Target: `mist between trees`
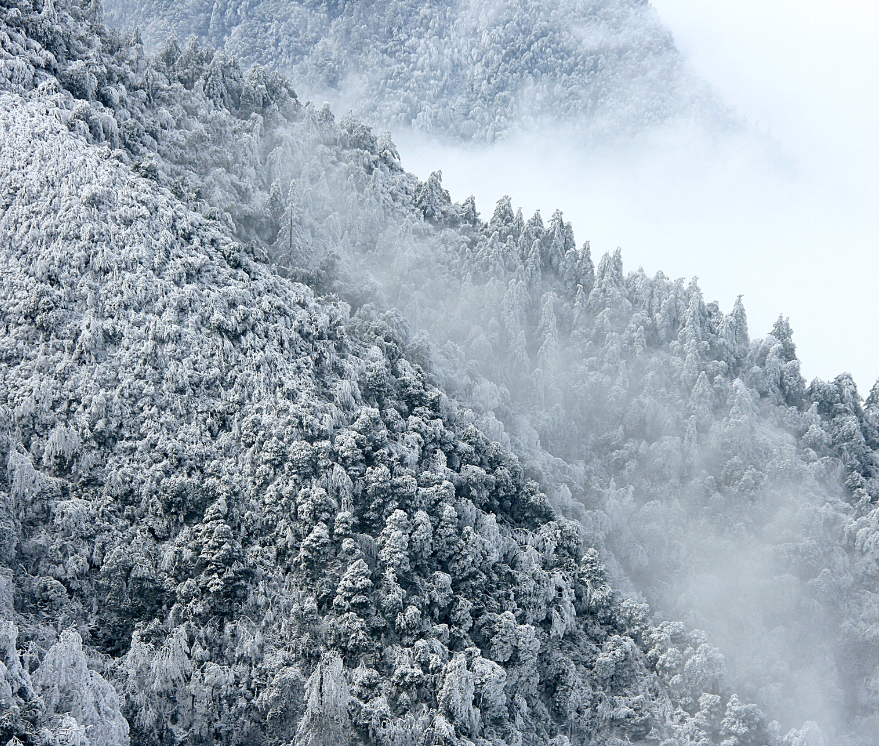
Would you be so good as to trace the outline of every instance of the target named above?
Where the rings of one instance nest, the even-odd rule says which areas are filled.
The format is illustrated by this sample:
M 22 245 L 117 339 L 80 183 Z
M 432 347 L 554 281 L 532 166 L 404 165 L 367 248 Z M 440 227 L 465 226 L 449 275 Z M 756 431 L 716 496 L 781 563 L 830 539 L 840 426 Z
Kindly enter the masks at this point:
M 3 20 L 4 287 L 2 482 L 5 640 L 0 700 L 6 737 L 33 743 L 443 743 L 774 743 L 799 746 L 822 738 L 870 744 L 876 721 L 876 520 L 879 387 L 864 402 L 849 377 L 805 385 L 790 329 L 783 317 L 763 339 L 751 339 L 742 302 L 725 313 L 692 283 L 625 271 L 620 252 L 594 259 L 561 214 L 526 217 L 504 198 L 483 221 L 473 200 L 453 204 L 436 174 L 423 183 L 404 171 L 392 141 L 355 119 L 299 103 L 288 81 L 258 66 L 243 74 L 233 58 L 192 41 L 145 56 L 140 41 L 103 28 L 91 4 L 13 5 Z

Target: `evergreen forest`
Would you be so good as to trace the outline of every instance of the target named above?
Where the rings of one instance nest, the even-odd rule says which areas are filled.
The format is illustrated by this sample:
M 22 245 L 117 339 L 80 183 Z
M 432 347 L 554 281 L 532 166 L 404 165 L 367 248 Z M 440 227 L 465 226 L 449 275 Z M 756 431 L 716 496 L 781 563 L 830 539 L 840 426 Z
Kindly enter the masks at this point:
M 697 282 L 627 269 L 621 250 L 595 257 L 562 213 L 524 215 L 511 195 L 492 206 L 451 200 L 438 170 L 423 182 L 407 171 L 387 126 L 415 127 L 450 138 L 490 141 L 553 118 L 596 140 L 686 116 L 734 129 L 735 117 L 687 68 L 649 3 L 639 0 L 329 2 L 325 0 L 220 1 L 0 0 L 0 744 L 7 746 L 624 746 L 870 746 L 879 743 L 879 385 L 860 393 L 851 376 L 804 380 L 789 319 L 751 331 L 741 297 L 729 310 L 704 298 Z M 309 101 L 334 90 L 344 110 Z

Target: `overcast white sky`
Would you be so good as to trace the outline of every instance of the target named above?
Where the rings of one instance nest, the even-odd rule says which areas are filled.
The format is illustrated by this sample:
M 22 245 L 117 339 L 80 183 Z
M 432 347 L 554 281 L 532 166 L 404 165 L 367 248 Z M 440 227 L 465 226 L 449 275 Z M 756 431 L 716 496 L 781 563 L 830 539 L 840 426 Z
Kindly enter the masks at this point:
M 591 240 L 594 258 L 621 245 L 627 268 L 698 278 L 707 300 L 716 300 L 729 311 L 737 294 L 743 294 L 752 336 L 765 336 L 780 313 L 790 317 L 806 379 L 852 372 L 864 397 L 879 376 L 879 45 L 879 1 L 751 0 L 653 0 L 655 6 L 693 67 L 762 135 L 717 145 L 682 132 L 630 147 L 625 153 L 586 154 L 557 134 L 542 139 L 520 138 L 489 149 L 465 152 L 396 133 L 404 165 L 424 179 L 434 169 L 443 169 L 444 184 L 458 201 L 473 193 L 484 217 L 490 216 L 495 200 L 507 193 L 528 213 L 539 207 L 545 220 L 557 206 L 572 221 L 578 241 Z
M 879 376 L 879 121 L 879 0 L 653 0 L 653 4 L 674 34 L 679 47 L 698 72 L 712 84 L 732 106 L 775 137 L 796 166 L 798 178 L 791 192 L 800 205 L 793 204 L 790 216 L 779 215 L 774 222 L 782 230 L 780 251 L 794 258 L 800 251 L 806 264 L 796 275 L 798 279 L 777 293 L 785 313 L 791 316 L 806 372 L 826 378 L 844 369 L 854 373 L 864 396 Z M 796 251 L 799 237 L 810 242 Z M 809 240 L 810 226 L 815 225 L 815 239 Z M 799 220 L 800 230 L 789 222 Z

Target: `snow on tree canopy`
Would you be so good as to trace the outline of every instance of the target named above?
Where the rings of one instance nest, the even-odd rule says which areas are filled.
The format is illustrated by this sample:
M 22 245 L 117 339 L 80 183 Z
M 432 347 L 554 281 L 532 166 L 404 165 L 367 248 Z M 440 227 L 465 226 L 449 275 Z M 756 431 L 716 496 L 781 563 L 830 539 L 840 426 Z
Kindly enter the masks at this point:
M 49 90 L 27 99 L 8 93 L 0 102 L 2 140 L 3 333 L 4 459 L 16 504 L 15 603 L 35 672 L 33 689 L 12 690 L 11 736 L 34 743 L 38 726 L 51 729 L 55 738 L 94 743 L 247 742 L 312 742 L 329 692 L 351 691 L 331 721 L 353 739 L 390 744 L 399 732 L 442 733 L 455 744 L 470 739 L 549 739 L 561 728 L 603 738 L 640 732 L 647 719 L 606 721 L 598 709 L 584 710 L 570 724 L 547 696 L 573 644 L 583 652 L 575 666 L 583 682 L 606 634 L 627 634 L 627 623 L 612 604 L 601 622 L 586 609 L 575 553 L 560 566 L 552 554 L 517 568 L 515 560 L 553 513 L 513 455 L 491 444 L 405 356 L 377 354 L 387 374 L 381 390 L 364 394 L 364 405 L 339 409 L 337 394 L 343 379 L 368 392 L 366 359 L 376 360 L 375 332 L 351 322 L 345 304 L 320 299 L 241 250 L 222 228 L 66 125 L 66 96 Z M 672 735 L 677 729 L 664 685 L 647 664 L 633 656 L 613 695 L 626 702 L 647 687 L 656 692 L 644 711 L 652 729 Z M 490 617 L 527 610 L 534 639 L 516 659 L 517 675 L 507 677 L 481 631 Z M 286 667 L 299 673 L 305 699 L 283 716 L 268 689 Z M 491 519 L 463 493 L 462 472 L 484 474 L 479 503 L 495 507 Z M 80 625 L 56 640 L 39 621 L 46 614 Z M 540 607 L 550 592 L 575 613 L 560 628 L 556 608 Z M 469 704 L 458 696 L 457 669 L 476 688 Z M 403 669 L 380 654 L 392 644 L 406 651 Z M 514 682 L 525 677 L 545 684 L 517 693 Z M 529 712 L 528 720 L 510 714 L 513 700 Z M 357 630 L 358 644 L 332 630 Z
M 823 730 L 868 734 L 879 703 L 873 634 L 879 545 L 879 397 L 862 400 L 849 375 L 805 385 L 789 324 L 783 317 L 763 340 L 751 336 L 741 300 L 726 315 L 692 283 L 625 271 L 620 252 L 594 262 L 562 216 L 524 218 L 505 197 L 483 223 L 472 200 L 452 204 L 437 173 L 423 184 L 402 169 L 393 143 L 354 119 L 299 103 L 288 82 L 260 66 L 244 73 L 230 56 L 193 42 L 169 42 L 151 59 L 139 39 L 105 29 L 93 2 L 7 3 L 0 18 L 0 256 L 0 608 L 3 614 L 0 739 L 30 744 L 121 738 L 121 712 L 133 743 L 289 743 L 320 731 L 319 685 L 328 675 L 347 694 L 332 721 L 353 743 L 616 743 L 622 742 L 813 743 Z M 74 649 L 80 700 L 102 691 L 99 724 L 45 686 L 59 651 Z M 750 701 L 795 730 L 783 739 Z M 620 600 L 614 586 L 651 603 Z

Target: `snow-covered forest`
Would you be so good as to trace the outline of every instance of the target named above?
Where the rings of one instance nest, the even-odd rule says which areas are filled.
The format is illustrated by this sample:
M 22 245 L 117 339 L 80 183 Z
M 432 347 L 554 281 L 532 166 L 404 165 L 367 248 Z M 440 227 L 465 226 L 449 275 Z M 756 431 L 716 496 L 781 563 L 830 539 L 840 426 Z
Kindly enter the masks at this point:
M 645 3 L 422 3 L 119 3 L 109 16 L 124 32 L 107 26 L 98 0 L 0 0 L 0 719 L 0 744 L 106 746 L 137 744 L 371 744 L 385 746 L 620 745 L 802 746 L 876 744 L 879 720 L 879 382 L 864 399 L 849 376 L 805 382 L 788 320 L 754 334 L 741 301 L 724 311 L 691 282 L 625 270 L 620 252 L 594 257 L 562 214 L 524 216 L 509 197 L 492 206 L 452 202 L 437 172 L 423 183 L 406 171 L 390 135 L 376 134 L 369 122 L 413 124 L 453 136 L 491 139 L 529 112 L 610 121 L 629 127 L 676 115 L 729 116 L 682 68 L 670 39 Z M 308 90 L 344 85 L 359 114 L 337 115 L 298 98 L 299 82 Z M 531 49 L 546 43 L 546 69 L 535 70 L 509 40 Z M 427 107 L 440 79 L 444 98 Z
M 694 117 L 732 125 L 732 117 L 706 85 L 688 71 L 652 6 L 642 0 L 494 0 L 485 3 L 456 0 L 394 0 L 382 3 L 297 0 L 228 1 L 112 0 L 106 4 L 111 21 L 122 27 L 139 25 L 148 47 L 160 47 L 172 33 L 183 39 L 193 35 L 238 57 L 246 67 L 258 62 L 293 76 L 308 97 L 330 96 L 372 122 L 391 127 L 412 126 L 441 138 L 493 140 L 524 124 L 534 129 L 546 121 L 564 121 L 577 129 L 581 137 L 599 138 L 631 131 L 679 117 Z

